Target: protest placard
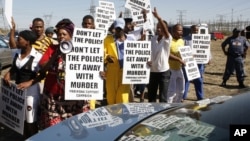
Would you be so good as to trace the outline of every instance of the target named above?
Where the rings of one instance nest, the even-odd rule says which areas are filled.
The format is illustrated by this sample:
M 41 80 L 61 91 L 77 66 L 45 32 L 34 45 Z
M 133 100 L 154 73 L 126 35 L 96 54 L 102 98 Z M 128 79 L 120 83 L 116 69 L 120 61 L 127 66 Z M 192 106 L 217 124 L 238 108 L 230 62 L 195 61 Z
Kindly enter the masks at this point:
M 26 90 L 23 90 L 25 91 L 16 88 L 16 84 L 12 83 L 11 82 L 11 86 L 8 86 L 4 84 L 3 78 L 1 78 L 1 83 L 0 102 L 0 122 L 2 123 L 11 129 L 21 134 L 23 134 L 24 129 L 25 111 L 25 104 Z
M 75 28 L 72 40 L 73 45 L 73 49 L 70 53 L 66 54 L 66 63 L 65 86 L 65 100 L 89 100 L 94 99 L 99 100 L 103 99 L 103 81 L 100 75 L 100 71 L 103 71 L 104 59 L 103 57 L 104 53 L 103 47 L 104 31 L 100 30 L 89 29 L 81 28 Z
M 11 19 L 13 15 L 12 14 L 13 0 L 4 0 L 5 5 L 4 8 L 4 14 L 7 20 L 9 27 L 12 28 Z
M 104 30 L 104 34 L 107 34 L 108 29 L 110 25 L 110 15 L 109 11 L 104 8 L 100 7 L 96 7 L 95 18 L 95 28 L 97 29 Z
M 138 11 L 141 11 L 143 9 L 149 9 L 148 5 L 149 7 L 150 5 L 150 0 L 126 0 L 125 7 L 126 8 L 130 9 L 134 9 Z
M 211 43 L 210 36 L 211 38 L 210 34 L 192 34 L 192 44 L 191 49 L 192 47 L 194 57 L 197 63 L 200 64 L 207 64 L 209 62 L 210 58 L 210 41 Z
M 151 43 L 148 41 L 125 41 L 124 46 L 124 61 L 123 76 L 122 83 L 125 84 L 147 84 L 149 81 L 150 69 L 147 65 L 147 63 L 150 59 L 151 55 Z
M 200 73 L 195 59 L 194 59 L 192 50 L 190 46 L 182 46 L 184 47 L 180 47 L 179 50 L 182 60 L 184 60 L 186 64 L 184 69 L 185 69 L 187 77 L 189 81 L 200 77 Z
M 100 0 L 99 3 L 99 7 L 101 7 L 107 10 L 108 12 L 109 10 L 109 14 L 110 18 L 109 19 L 110 25 L 113 23 L 116 18 L 115 6 L 113 2 L 106 1 L 102 1 Z

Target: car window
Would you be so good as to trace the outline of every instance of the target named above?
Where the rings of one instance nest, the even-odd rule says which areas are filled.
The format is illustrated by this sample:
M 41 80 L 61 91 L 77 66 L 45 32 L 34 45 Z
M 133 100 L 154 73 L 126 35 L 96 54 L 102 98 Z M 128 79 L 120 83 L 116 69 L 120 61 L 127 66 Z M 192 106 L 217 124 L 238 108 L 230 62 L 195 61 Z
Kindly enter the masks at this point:
M 8 46 L 6 42 L 4 42 L 1 38 L 0 41 L 0 48 L 8 48 Z
M 202 115 L 198 110 L 194 110 L 190 107 L 183 107 L 183 108 L 166 111 L 155 115 L 141 122 L 125 133 L 118 141 L 126 141 L 131 139 L 136 140 L 143 140 L 148 141 L 155 140 L 159 140 L 166 141 L 164 140 L 181 141 L 185 141 L 189 140 L 190 141 L 223 140 L 227 140 L 228 132 L 227 130 L 208 123 L 203 122 L 199 120 Z

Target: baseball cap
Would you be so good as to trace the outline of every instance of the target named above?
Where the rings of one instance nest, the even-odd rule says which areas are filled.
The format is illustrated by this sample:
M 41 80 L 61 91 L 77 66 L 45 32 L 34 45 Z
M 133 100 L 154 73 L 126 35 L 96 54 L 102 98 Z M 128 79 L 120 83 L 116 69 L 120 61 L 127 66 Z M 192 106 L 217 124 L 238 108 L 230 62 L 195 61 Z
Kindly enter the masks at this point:
M 117 18 L 114 22 L 114 28 L 120 27 L 118 28 L 124 29 L 125 25 L 125 20 L 122 18 Z

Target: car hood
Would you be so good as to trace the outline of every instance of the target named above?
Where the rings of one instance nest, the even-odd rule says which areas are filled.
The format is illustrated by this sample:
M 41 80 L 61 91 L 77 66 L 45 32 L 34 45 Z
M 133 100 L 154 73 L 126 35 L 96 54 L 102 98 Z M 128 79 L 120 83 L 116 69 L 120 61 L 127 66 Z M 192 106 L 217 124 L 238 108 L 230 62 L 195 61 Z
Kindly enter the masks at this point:
M 48 128 L 29 138 L 27 141 L 42 141 L 46 140 L 61 141 L 70 141 L 87 140 L 91 141 L 104 140 L 102 139 L 109 140 L 114 140 L 130 128 L 137 123 L 150 116 L 167 109 L 172 109 L 183 104 L 152 103 L 129 103 L 127 104 L 118 104 L 101 107 L 89 112 L 79 114 L 61 122 L 61 123 Z

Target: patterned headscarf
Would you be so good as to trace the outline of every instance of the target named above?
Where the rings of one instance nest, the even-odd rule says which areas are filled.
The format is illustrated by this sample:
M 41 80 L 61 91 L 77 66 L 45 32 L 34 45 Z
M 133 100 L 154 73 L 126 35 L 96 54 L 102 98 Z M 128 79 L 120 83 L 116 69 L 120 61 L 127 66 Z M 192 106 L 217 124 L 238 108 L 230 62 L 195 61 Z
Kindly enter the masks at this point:
M 74 23 L 69 19 L 61 19 L 63 20 L 59 21 L 55 27 L 56 27 L 56 32 L 60 29 L 64 29 L 69 33 L 72 38 L 73 34 L 74 28 Z

